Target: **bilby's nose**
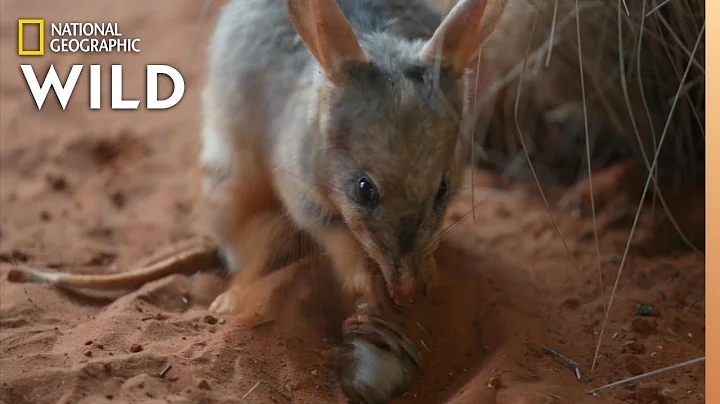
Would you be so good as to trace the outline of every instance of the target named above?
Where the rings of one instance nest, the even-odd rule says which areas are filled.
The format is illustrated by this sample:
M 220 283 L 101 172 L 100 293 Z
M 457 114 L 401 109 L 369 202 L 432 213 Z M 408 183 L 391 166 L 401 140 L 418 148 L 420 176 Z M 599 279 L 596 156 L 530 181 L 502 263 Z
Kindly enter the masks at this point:
M 403 306 L 408 304 L 412 304 L 415 297 L 416 291 L 416 287 L 415 282 L 411 280 L 408 280 L 394 285 L 389 288 L 389 293 L 396 305 Z

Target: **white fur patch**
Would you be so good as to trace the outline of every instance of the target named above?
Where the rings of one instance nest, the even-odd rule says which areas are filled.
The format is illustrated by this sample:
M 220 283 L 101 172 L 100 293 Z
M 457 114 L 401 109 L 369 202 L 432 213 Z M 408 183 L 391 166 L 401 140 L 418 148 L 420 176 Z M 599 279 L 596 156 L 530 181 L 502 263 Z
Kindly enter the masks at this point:
M 203 129 L 201 136 L 201 141 L 200 160 L 203 167 L 209 175 L 206 175 L 203 181 L 203 191 L 206 193 L 210 192 L 213 188 L 222 178 L 230 173 L 232 162 L 234 148 L 227 134 L 224 133 L 209 125 Z
M 202 163 L 213 166 L 218 166 L 229 167 L 231 161 L 233 149 L 229 135 L 218 130 L 210 125 L 206 125 L 202 132 L 201 137 L 202 142 L 201 147 L 200 158 Z
M 228 246 L 224 246 L 220 248 L 220 250 L 226 263 L 226 269 L 229 274 L 234 274 L 238 272 L 241 264 L 239 258 L 235 253 L 233 249 Z

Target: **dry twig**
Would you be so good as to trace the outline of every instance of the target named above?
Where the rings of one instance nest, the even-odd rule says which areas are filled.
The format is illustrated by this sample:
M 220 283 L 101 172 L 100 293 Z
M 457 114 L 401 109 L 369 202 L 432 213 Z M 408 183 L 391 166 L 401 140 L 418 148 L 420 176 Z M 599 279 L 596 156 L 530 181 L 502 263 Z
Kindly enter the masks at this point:
M 652 371 L 615 382 L 591 390 L 587 390 L 586 393 L 590 395 L 597 395 L 598 392 L 605 389 L 614 387 L 663 373 L 668 371 L 695 364 L 700 363 L 705 361 L 705 356 L 699 358 L 693 359 L 663 368 Z
M 579 364 L 575 361 L 549 348 L 543 346 L 542 349 L 545 354 L 551 355 L 557 358 L 573 370 L 578 380 L 581 380 L 581 376 L 579 368 Z
M 245 400 L 248 396 L 254 392 L 261 383 L 261 381 L 257 381 L 242 397 L 241 400 Z

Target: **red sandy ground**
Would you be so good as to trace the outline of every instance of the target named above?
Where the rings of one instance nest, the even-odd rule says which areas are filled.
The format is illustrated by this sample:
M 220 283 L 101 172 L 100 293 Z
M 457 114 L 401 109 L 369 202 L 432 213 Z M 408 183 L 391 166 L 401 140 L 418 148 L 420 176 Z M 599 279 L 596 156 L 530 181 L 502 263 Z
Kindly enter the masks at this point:
M 206 22 L 202 33 L 195 30 L 204 1 L 157 0 L 128 2 L 7 0 L 2 3 L 0 126 L 2 137 L 0 181 L 2 262 L 0 301 L 0 403 L 221 403 L 246 402 L 342 403 L 332 360 L 342 314 L 333 311 L 329 283 L 296 264 L 265 278 L 243 316 L 223 322 L 207 316 L 206 306 L 223 287 L 220 277 L 211 272 L 196 277 L 174 276 L 150 284 L 108 305 L 89 304 L 43 286 L 6 283 L 7 268 L 18 263 L 83 273 L 120 271 L 167 245 L 204 234 L 196 219 L 197 191 L 194 169 L 204 41 L 211 24 Z M 450 235 L 438 254 L 442 276 L 430 300 L 410 312 L 404 320 L 419 341 L 428 363 L 422 376 L 398 403 L 539 403 L 704 402 L 704 365 L 695 365 L 588 396 L 583 390 L 704 355 L 704 263 L 690 253 L 659 256 L 646 244 L 643 256 L 634 249 L 624 269 L 595 370 L 589 370 L 604 314 L 590 218 L 552 211 L 576 260 L 570 258 L 542 201 L 534 193 L 515 190 L 493 191 L 488 185 L 499 183 L 491 174 L 477 174 L 475 224 L 470 216 Z M 144 64 L 169 63 L 182 69 L 188 86 L 183 102 L 171 111 L 91 112 L 87 106 L 87 77 L 84 73 L 66 112 L 51 97 L 45 110 L 38 112 L 22 78 L 15 54 L 17 17 L 72 21 L 118 21 L 124 35 L 142 38 L 140 55 L 49 55 L 31 62 L 43 72 L 51 62 L 64 74 L 71 63 L 124 63 L 126 97 L 144 98 Z M 606 301 L 612 288 L 632 217 L 607 213 L 602 217 L 601 268 Z M 580 363 L 581 382 L 570 369 L 542 351 L 544 345 Z M 469 191 L 454 208 L 450 221 L 469 211 Z M 639 301 L 651 304 L 656 315 L 645 318 L 634 313 Z M 500 381 L 496 395 L 487 385 L 491 376 Z M 610 180 L 605 186 L 608 195 L 621 194 Z M 270 318 L 276 321 L 253 329 L 248 325 Z M 668 234 L 645 226 L 645 235 Z M 173 366 L 162 378 L 157 375 L 168 364 Z M 690 213 L 684 219 L 704 220 Z

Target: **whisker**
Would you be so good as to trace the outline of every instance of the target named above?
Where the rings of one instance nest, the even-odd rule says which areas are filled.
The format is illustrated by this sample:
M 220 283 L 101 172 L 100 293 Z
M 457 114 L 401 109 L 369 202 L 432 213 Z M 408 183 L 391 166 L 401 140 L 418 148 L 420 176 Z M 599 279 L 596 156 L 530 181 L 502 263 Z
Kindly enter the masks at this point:
M 485 201 L 482 201 L 475 204 L 473 204 L 471 208 L 452 223 L 448 225 L 444 228 L 439 231 L 428 244 L 424 251 L 426 252 L 439 243 L 443 236 L 447 235 L 451 231 L 457 228 L 461 222 L 471 214 L 474 213 L 474 208 L 480 204 Z

